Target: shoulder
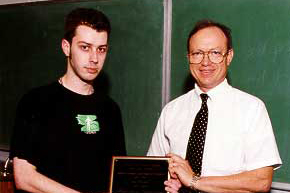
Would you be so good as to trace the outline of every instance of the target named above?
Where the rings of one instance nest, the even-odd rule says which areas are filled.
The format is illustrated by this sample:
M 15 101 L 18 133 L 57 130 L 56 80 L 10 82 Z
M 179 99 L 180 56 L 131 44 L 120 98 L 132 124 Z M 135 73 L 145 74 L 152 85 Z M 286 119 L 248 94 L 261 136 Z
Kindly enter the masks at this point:
M 47 85 L 42 86 L 34 88 L 33 88 L 30 90 L 25 94 L 24 94 L 19 103 L 22 104 L 26 104 L 30 105 L 33 104 L 46 103 L 48 99 L 49 100 L 52 100 L 54 95 L 59 95 L 58 93 L 62 92 L 61 91 L 60 87 L 57 82 L 54 82 Z
M 163 109 L 163 111 L 173 111 L 178 112 L 178 110 L 182 110 L 187 109 L 190 104 L 191 104 L 194 99 L 194 89 L 174 99 L 168 103 L 167 103 Z
M 256 96 L 253 95 L 246 92 L 233 87 L 232 86 L 231 91 L 232 95 L 234 99 L 234 102 L 236 102 L 240 104 L 246 108 L 253 107 L 260 107 L 264 108 L 265 104 L 264 103 L 261 99 Z
M 29 97 L 45 95 L 53 93 L 59 90 L 60 88 L 60 87 L 57 82 L 55 82 L 45 85 L 34 88 L 33 88 L 27 92 L 24 96 L 25 97 Z

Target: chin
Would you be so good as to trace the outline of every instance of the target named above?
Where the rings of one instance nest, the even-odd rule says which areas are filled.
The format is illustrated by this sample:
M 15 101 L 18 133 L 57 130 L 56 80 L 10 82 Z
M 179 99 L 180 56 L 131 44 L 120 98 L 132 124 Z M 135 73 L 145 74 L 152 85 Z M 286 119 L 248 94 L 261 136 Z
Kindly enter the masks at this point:
M 89 78 L 85 77 L 87 78 L 82 78 L 82 81 L 87 83 L 91 83 L 96 79 L 94 78 Z
M 84 76 L 84 80 L 90 81 L 94 81 L 94 79 L 96 79 L 99 74 L 100 73 L 96 73 L 94 74 L 90 74 L 85 77 Z

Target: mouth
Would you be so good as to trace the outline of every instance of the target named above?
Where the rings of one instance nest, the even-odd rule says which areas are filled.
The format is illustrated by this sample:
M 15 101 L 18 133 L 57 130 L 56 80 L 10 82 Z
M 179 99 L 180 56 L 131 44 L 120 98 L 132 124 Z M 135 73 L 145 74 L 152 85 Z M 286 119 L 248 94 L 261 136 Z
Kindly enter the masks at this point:
M 200 70 L 200 73 L 205 76 L 211 75 L 214 71 L 215 70 L 207 69 L 202 69 L 204 70 Z
M 87 72 L 91 74 L 95 74 L 99 72 L 98 68 L 86 67 Z

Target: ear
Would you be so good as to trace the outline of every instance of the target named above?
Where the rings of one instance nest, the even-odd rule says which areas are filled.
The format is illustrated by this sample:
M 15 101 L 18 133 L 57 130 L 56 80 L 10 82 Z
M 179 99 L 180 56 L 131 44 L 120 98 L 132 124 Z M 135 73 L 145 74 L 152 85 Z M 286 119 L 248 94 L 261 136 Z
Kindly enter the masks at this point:
M 65 55 L 68 57 L 70 56 L 70 44 L 66 39 L 62 39 L 62 49 Z
M 233 58 L 234 54 L 233 48 L 232 50 L 231 48 L 228 52 L 226 59 L 227 66 L 229 66 Z

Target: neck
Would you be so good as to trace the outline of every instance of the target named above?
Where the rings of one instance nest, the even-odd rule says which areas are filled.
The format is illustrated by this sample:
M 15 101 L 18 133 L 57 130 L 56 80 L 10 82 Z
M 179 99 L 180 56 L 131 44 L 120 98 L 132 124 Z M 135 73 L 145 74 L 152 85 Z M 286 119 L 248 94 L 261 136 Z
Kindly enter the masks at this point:
M 70 78 L 66 73 L 65 75 L 59 78 L 59 83 L 66 88 L 76 93 L 83 95 L 90 95 L 94 93 L 93 83 L 91 82 L 85 82 L 79 79 L 74 79 Z

